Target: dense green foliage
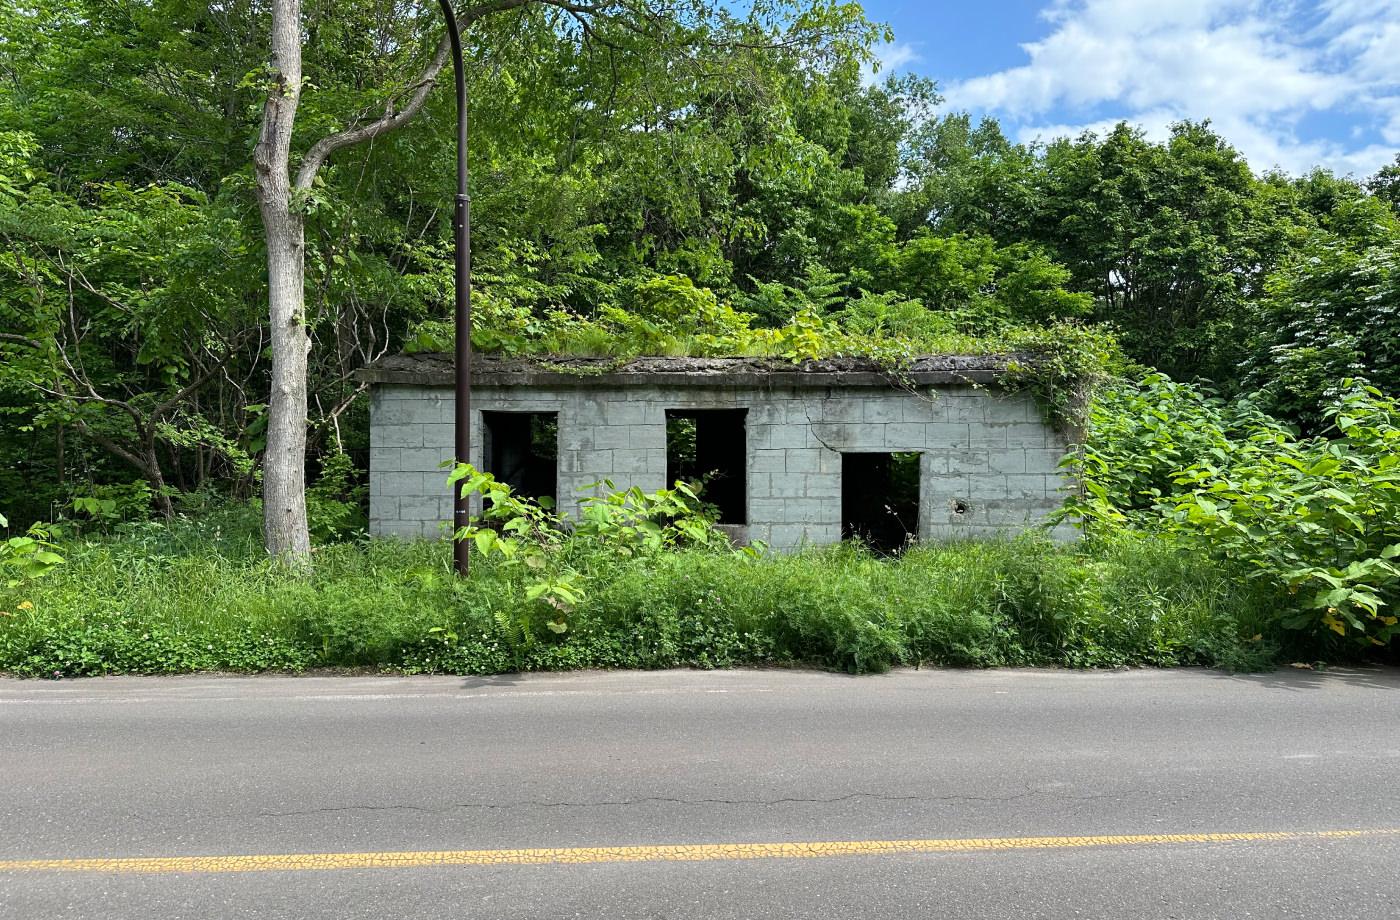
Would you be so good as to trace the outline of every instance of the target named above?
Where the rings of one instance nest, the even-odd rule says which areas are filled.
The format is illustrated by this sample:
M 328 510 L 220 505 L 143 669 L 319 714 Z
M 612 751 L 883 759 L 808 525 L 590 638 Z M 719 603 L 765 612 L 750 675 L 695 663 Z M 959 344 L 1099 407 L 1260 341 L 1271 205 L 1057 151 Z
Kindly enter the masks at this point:
M 1298 259 L 1272 277 L 1267 297 L 1262 303 L 1259 326 L 1254 335 L 1246 387 L 1259 390 L 1269 409 L 1314 431 L 1322 430 L 1326 408 L 1343 392 L 1342 381 L 1360 379 L 1390 394 L 1400 393 L 1400 224 L 1386 207 L 1375 201 L 1348 203 L 1338 209 L 1329 224 L 1345 232 L 1319 231 L 1303 248 Z
M 860 672 L 918 663 L 982 667 L 1006 664 L 1090 666 L 1197 664 L 1237 668 L 1266 667 L 1281 651 L 1268 637 L 1266 597 L 1157 541 L 1127 538 L 1102 544 L 1089 553 L 1039 538 L 916 548 L 897 561 L 877 559 L 856 548 L 761 558 L 701 548 L 640 554 L 625 565 L 598 565 L 562 634 L 541 628 L 524 637 L 518 622 L 553 617 L 556 609 L 526 595 L 535 573 L 493 554 L 478 557 L 470 581 L 453 579 L 446 544 L 375 541 L 329 545 L 318 550 L 312 579 L 270 565 L 261 550 L 254 514 L 235 509 L 190 520 L 134 526 L 122 537 L 80 546 L 66 565 L 24 588 L 0 591 L 0 671 L 47 677 L 129 672 L 300 670 L 325 666 L 385 668 L 416 672 L 477 673 L 580 667 L 720 667 L 751 663 L 799 663 Z
M 872 44 L 889 36 L 851 3 L 760 3 L 745 11 L 698 2 L 659 6 L 631 0 L 587 28 L 561 8 L 534 2 L 475 22 L 468 31 L 478 347 L 510 353 L 841 353 L 1028 349 L 1068 374 L 1099 373 L 1111 348 L 1065 324 L 1101 321 L 1117 331 L 1129 358 L 1181 378 L 1208 377 L 1225 391 L 1263 387 L 1286 419 L 1314 424 L 1341 370 L 1389 391 L 1393 176 L 1384 170 L 1365 185 L 1326 174 L 1257 177 L 1207 124 L 1183 124 L 1162 144 L 1128 128 L 1040 145 L 1011 144 L 994 124 L 943 111 L 933 82 L 917 78 L 863 82 Z M 126 518 L 174 512 L 178 494 L 256 495 L 267 397 L 264 247 L 251 187 L 269 16 L 258 3 L 40 2 L 0 14 L 0 409 L 0 484 L 11 520 L 91 519 L 73 500 L 116 501 Z M 424 116 L 400 131 L 337 154 L 306 200 L 313 479 L 323 458 L 346 452 L 362 470 L 367 437 L 358 367 L 391 349 L 441 346 L 450 303 L 451 98 L 434 92 Z M 307 89 L 300 107 L 298 146 L 374 113 L 409 85 L 440 31 L 436 7 L 365 2 L 305 9 Z M 1062 377 L 1044 388 L 1057 398 L 1072 389 Z M 654 41 L 627 26 L 646 16 Z
M 1321 626 L 1361 643 L 1386 645 L 1400 630 L 1400 438 L 1400 405 L 1373 388 L 1351 388 L 1325 412 L 1328 436 L 1304 438 L 1245 399 L 1229 403 L 1160 377 L 1150 377 L 1139 386 L 1123 386 L 1095 402 L 1086 446 L 1077 460 L 1086 494 L 1067 506 L 1097 535 L 1128 527 L 1165 535 L 1180 547 L 1273 594 L 1272 615 L 1290 629 L 1312 629 Z
M 449 585 L 439 549 L 353 543 L 363 531 L 368 417 L 356 370 L 389 351 L 444 348 L 451 337 L 452 98 L 438 91 L 408 127 L 336 154 L 297 207 L 306 218 L 311 411 L 308 501 L 319 560 L 305 577 L 267 569 L 241 541 L 259 489 L 268 397 L 266 256 L 252 185 L 270 17 L 265 5 L 174 0 L 39 0 L 0 12 L 0 506 L 9 532 L 0 547 L 0 667 L 31 673 L 357 665 L 467 671 L 581 665 L 805 661 L 860 670 L 902 662 L 1261 663 L 1270 642 L 1387 644 L 1397 632 L 1396 394 L 1400 394 L 1400 159 L 1371 177 L 1257 175 L 1208 123 L 1179 123 L 1161 143 L 1128 126 L 1042 144 L 1012 144 L 996 124 L 945 111 L 930 79 L 865 80 L 874 44 L 890 37 L 855 4 L 815 0 L 723 4 L 618 0 L 593 20 L 535 1 L 475 21 L 468 30 L 477 348 L 501 354 L 867 356 L 892 365 L 915 353 L 992 353 L 1012 358 L 1007 384 L 1033 388 L 1048 406 L 1087 412 L 1083 494 L 1069 505 L 1090 533 L 1082 550 L 1037 542 L 925 548 L 886 564 L 855 550 L 755 561 L 662 526 L 693 512 L 683 492 L 596 506 L 643 543 L 662 532 L 623 564 L 540 512 L 568 551 L 509 559 L 491 529 L 474 532 L 483 572 L 468 585 Z M 304 9 L 306 79 L 293 150 L 382 112 L 409 91 L 442 29 L 435 4 L 359 1 Z M 1101 387 L 1143 367 L 1167 375 Z

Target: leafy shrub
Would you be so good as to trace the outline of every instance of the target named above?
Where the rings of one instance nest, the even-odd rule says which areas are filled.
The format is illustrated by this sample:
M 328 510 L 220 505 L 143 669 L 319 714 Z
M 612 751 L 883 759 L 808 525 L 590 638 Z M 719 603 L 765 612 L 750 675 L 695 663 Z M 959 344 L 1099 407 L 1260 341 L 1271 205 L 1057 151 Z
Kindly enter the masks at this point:
M 1272 411 L 1304 424 L 1313 433 L 1324 429 L 1326 410 L 1345 391 L 1341 381 L 1360 378 L 1388 393 L 1400 391 L 1400 222 L 1382 202 L 1372 198 L 1342 204 L 1332 216 L 1332 230 L 1316 232 L 1297 257 L 1270 278 L 1267 298 L 1262 302 L 1245 384 L 1258 389 Z
M 523 577 L 527 611 L 537 614 L 550 608 L 541 625 L 558 635 L 568 630 L 568 615 L 584 596 L 583 583 L 616 565 L 686 545 L 712 551 L 728 546 L 726 537 L 714 527 L 695 492 L 683 483 L 648 494 L 635 487 L 617 492 L 609 480 L 584 488 L 609 490 L 582 499 L 579 520 L 554 511 L 552 499 L 531 500 L 515 494 L 509 485 L 467 464 L 458 464 L 448 477 L 449 486 L 459 482 L 462 498 L 479 495 L 485 505 L 481 517 L 455 531 L 454 540 L 471 540 L 481 555 L 497 554 L 505 570 Z M 523 643 L 530 643 L 542 619 L 528 614 L 521 619 L 500 621 Z
M 1278 617 L 1287 628 L 1325 627 L 1362 643 L 1383 645 L 1400 631 L 1400 620 L 1391 612 L 1400 594 L 1400 454 L 1400 405 L 1373 388 L 1354 388 L 1324 413 L 1333 437 L 1304 439 L 1244 401 L 1229 405 L 1155 376 L 1102 401 L 1092 413 L 1088 442 L 1077 461 L 1086 492 L 1066 506 L 1092 527 L 1133 524 L 1174 536 L 1182 545 L 1273 591 Z
M 52 526 L 35 522 L 23 535 L 14 536 L 0 542 L 0 575 L 8 587 L 13 588 L 26 581 L 41 577 L 47 574 L 57 565 L 63 564 L 65 560 L 59 552 L 60 548 L 54 541 L 58 531 Z M 0 527 L 8 527 L 8 520 L 0 514 Z
M 1071 510 L 1094 522 L 1116 521 L 1149 524 L 1157 520 L 1157 503 L 1176 489 L 1176 479 L 1184 468 L 1207 456 L 1230 456 L 1238 444 L 1257 434 L 1288 438 L 1293 432 L 1245 398 L 1227 402 L 1198 387 L 1174 382 L 1154 373 L 1135 383 L 1121 383 L 1098 391 L 1085 418 L 1086 443 L 1073 460 L 1087 496 L 1087 503 L 1072 499 Z
M 322 459 L 320 477 L 305 491 L 310 535 L 317 543 L 327 543 L 347 539 L 363 531 L 367 525 L 365 507 L 369 488 L 365 483 L 356 481 L 357 471 L 351 458 L 346 453 L 334 453 Z
M 71 503 L 77 525 L 86 525 L 105 533 L 121 522 L 143 520 L 149 516 L 154 492 L 145 480 L 137 480 L 126 484 L 95 484 L 90 487 L 89 493 L 75 496 Z
M 900 293 L 859 290 L 857 298 L 838 297 L 839 277 L 814 268 L 803 290 L 775 283 L 756 283 L 759 293 L 743 301 L 749 312 L 720 301 L 714 292 L 679 276 L 653 276 L 621 282 L 613 300 L 587 315 L 556 308 L 540 311 L 483 296 L 472 327 L 473 344 L 482 351 L 513 355 L 584 355 L 626 358 L 643 355 L 740 356 L 780 358 L 796 362 L 834 357 L 866 357 L 898 370 L 910 357 L 925 354 L 1001 355 L 1013 359 L 1003 382 L 1011 388 L 1028 388 L 1054 408 L 1074 413 L 1100 380 L 1122 370 L 1124 358 L 1113 336 L 1105 329 L 1076 321 L 1087 312 L 1088 295 L 1067 293 L 1060 286 L 1066 272 L 1037 253 L 1016 246 L 1017 254 L 999 268 L 982 267 L 993 276 L 1005 269 L 1004 290 L 977 294 L 957 309 L 930 309 L 927 302 Z M 432 320 L 417 324 L 409 333 L 406 351 L 451 351 L 454 329 L 452 322 Z M 956 278 L 931 283 L 937 291 L 946 282 L 962 289 L 982 276 L 938 260 L 938 271 L 920 262 L 922 272 L 950 271 Z M 941 252 L 957 242 L 929 238 L 924 249 Z M 757 327 L 762 314 L 774 320 L 772 327 Z

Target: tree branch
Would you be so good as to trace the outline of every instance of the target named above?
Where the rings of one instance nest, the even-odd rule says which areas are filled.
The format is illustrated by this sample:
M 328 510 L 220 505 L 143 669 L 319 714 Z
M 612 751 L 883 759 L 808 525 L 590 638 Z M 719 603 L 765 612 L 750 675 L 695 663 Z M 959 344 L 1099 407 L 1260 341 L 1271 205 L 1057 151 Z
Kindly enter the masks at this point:
M 309 440 L 315 442 L 319 440 L 330 426 L 346 411 L 359 395 L 368 389 L 368 384 L 361 383 L 349 394 L 340 398 L 330 412 L 324 414 L 321 421 L 308 435 Z M 319 394 L 317 400 L 319 409 Z
M 109 437 L 98 432 L 91 430 L 82 418 L 74 418 L 74 425 L 82 436 L 89 438 L 114 455 L 134 466 L 144 475 L 149 478 L 151 474 L 151 468 L 149 464 L 134 454 L 119 445 Z
M 423 107 L 429 94 L 436 84 L 437 77 L 450 58 L 449 39 L 444 35 L 438 44 L 434 54 L 416 82 L 410 86 L 411 94 L 403 108 L 395 110 L 392 99 L 387 104 L 383 115 L 374 122 L 324 137 L 315 143 L 306 154 L 297 173 L 294 188 L 303 191 L 310 189 L 317 174 L 329 156 L 336 151 L 372 139 L 401 127 L 416 117 Z M 467 10 L 458 17 L 458 29 L 464 31 L 473 24 L 489 15 L 529 5 L 538 0 L 493 0 Z M 564 3 L 551 2 L 551 5 L 565 6 Z
M 201 387 L 210 380 L 219 375 L 223 368 L 224 364 L 216 361 L 215 365 L 164 401 L 156 405 L 151 411 L 151 418 L 153 422 L 191 393 Z
M 27 345 L 37 350 L 42 350 L 44 346 L 40 341 L 20 335 L 9 333 L 0 332 L 0 340 L 12 341 Z

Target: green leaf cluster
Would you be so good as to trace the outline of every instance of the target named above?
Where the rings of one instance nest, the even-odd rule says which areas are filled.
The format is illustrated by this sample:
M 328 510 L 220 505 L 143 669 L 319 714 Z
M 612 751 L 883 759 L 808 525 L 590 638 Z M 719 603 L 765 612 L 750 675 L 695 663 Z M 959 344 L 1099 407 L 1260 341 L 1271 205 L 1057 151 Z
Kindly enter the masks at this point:
M 1086 446 L 1069 461 L 1082 478 L 1084 492 L 1065 507 L 1094 533 L 1130 525 L 1166 534 L 1247 579 L 1262 582 L 1276 593 L 1278 619 L 1288 628 L 1324 628 L 1364 644 L 1385 645 L 1399 633 L 1400 557 L 1400 404 L 1371 387 L 1351 386 L 1325 413 L 1329 437 L 1303 438 L 1246 400 L 1225 403 L 1194 388 L 1155 376 L 1105 393 L 1093 406 Z
M 14 588 L 24 582 L 42 577 L 47 574 L 56 566 L 64 563 L 65 559 L 55 541 L 58 535 L 57 528 L 50 525 L 34 524 L 23 534 L 10 537 L 0 543 L 0 572 L 6 576 L 7 588 Z M 0 527 L 8 527 L 8 520 L 0 514 Z
M 619 565 L 685 547 L 713 552 L 729 546 L 727 537 L 714 527 L 714 519 L 692 485 L 678 481 L 673 488 L 647 493 L 636 487 L 618 491 L 610 480 L 585 486 L 578 519 L 555 510 L 552 498 L 533 500 L 516 494 L 510 486 L 467 464 L 457 464 L 448 477 L 449 486 L 456 485 L 462 498 L 480 497 L 483 513 L 455 531 L 454 540 L 469 542 L 482 557 L 499 556 L 502 570 L 523 580 L 524 614 L 500 613 L 500 624 L 515 641 L 526 646 L 533 642 L 541 625 L 556 635 L 568 632 L 570 612 L 586 597 L 584 585 Z M 754 556 L 762 548 L 753 544 L 737 552 Z
M 1373 199 L 1344 203 L 1337 208 L 1326 227 L 1315 232 L 1294 258 L 1270 278 L 1268 296 L 1262 303 L 1259 327 L 1252 339 L 1244 386 L 1261 391 L 1270 410 L 1315 431 L 1325 428 L 1327 407 L 1343 392 L 1343 380 L 1363 380 L 1390 394 L 1400 393 L 1400 224 L 1385 204 Z

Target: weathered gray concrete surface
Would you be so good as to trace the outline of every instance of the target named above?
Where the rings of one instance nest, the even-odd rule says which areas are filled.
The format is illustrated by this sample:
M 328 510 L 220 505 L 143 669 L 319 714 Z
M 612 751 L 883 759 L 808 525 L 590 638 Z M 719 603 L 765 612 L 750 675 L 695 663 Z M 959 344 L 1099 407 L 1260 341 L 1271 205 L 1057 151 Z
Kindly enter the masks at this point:
M 490 679 L 118 679 L 51 683 L 0 681 L 0 858 L 223 855 L 746 842 L 783 842 L 1400 828 L 1400 799 L 1389 786 L 1400 760 L 1400 675 L 1379 671 L 1231 676 L 1210 672 L 902 672 L 867 679 L 803 672 L 592 674 Z M 134 876 L 0 872 L 0 917 L 335 917 L 876 917 L 1059 918 L 1394 917 L 1400 904 L 1400 840 L 1379 839 L 1167 845 L 820 859 Z
M 482 411 L 557 412 L 559 428 L 558 494 L 561 509 L 577 515 L 581 488 L 604 479 L 650 491 L 667 487 L 666 410 L 746 408 L 747 536 L 781 550 L 841 540 L 842 452 L 920 452 L 921 471 L 920 538 L 942 539 L 1003 534 L 1041 523 L 1063 500 L 1067 480 L 1058 466 L 1067 449 L 1066 437 L 1047 422 L 1032 397 L 969 384 L 967 378 L 990 376 L 988 370 L 925 371 L 910 378 L 919 385 L 901 389 L 873 372 L 787 371 L 774 375 L 752 369 L 707 373 L 626 372 L 589 377 L 492 369 L 488 364 L 473 389 L 473 465 L 484 468 Z M 383 369 L 371 374 L 370 530 L 377 535 L 434 536 L 451 516 L 451 498 L 441 464 L 452 458 L 454 398 L 437 373 Z M 1067 539 L 1074 532 L 1066 525 L 1056 535 Z

